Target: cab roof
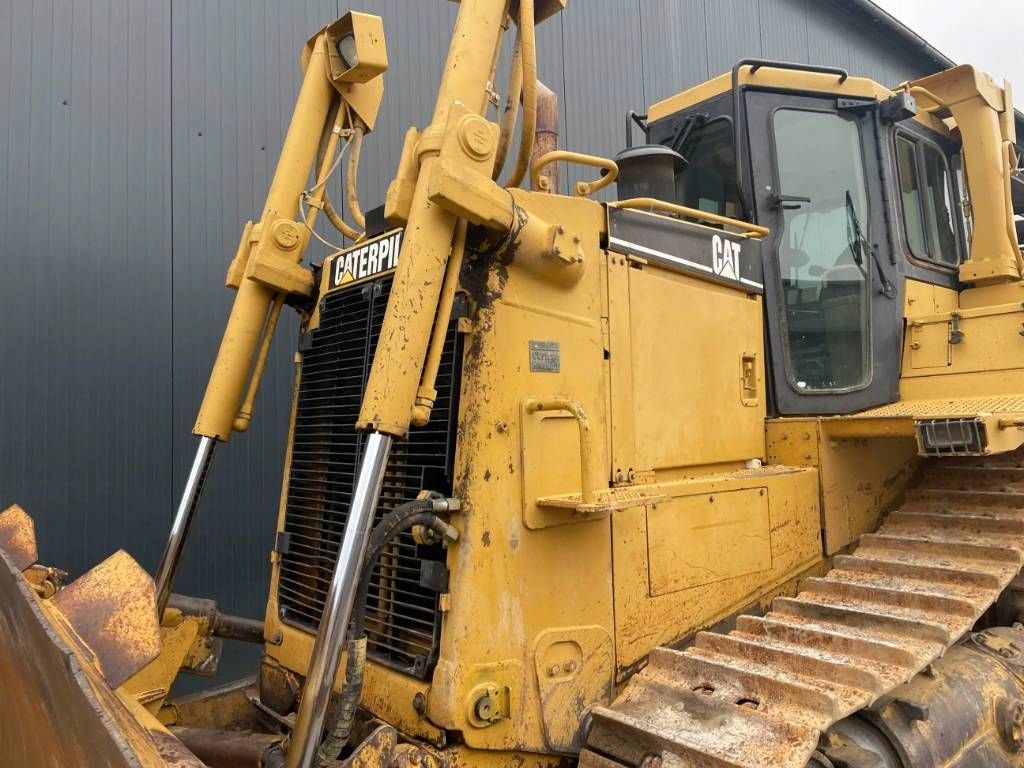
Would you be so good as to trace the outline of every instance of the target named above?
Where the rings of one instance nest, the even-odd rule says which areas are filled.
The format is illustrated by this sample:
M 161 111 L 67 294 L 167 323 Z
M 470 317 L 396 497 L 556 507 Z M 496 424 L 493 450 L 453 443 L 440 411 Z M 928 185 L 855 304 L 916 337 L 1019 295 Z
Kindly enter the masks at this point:
M 742 66 L 738 73 L 738 86 L 745 87 L 840 96 L 844 97 L 885 100 L 896 93 L 868 78 L 849 76 L 841 79 L 837 74 L 804 70 L 778 69 L 766 64 L 753 71 L 751 65 Z M 732 87 L 732 73 L 725 73 L 651 105 L 648 110 L 648 120 L 652 123 L 731 91 Z M 932 130 L 948 135 L 950 131 L 948 125 L 921 109 L 914 119 Z

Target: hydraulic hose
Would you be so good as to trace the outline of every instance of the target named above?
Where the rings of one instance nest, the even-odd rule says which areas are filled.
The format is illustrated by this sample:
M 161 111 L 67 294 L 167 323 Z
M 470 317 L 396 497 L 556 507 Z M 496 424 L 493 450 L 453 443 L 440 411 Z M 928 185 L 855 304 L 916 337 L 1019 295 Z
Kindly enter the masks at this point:
M 512 187 L 519 187 L 526 176 L 530 163 L 533 147 L 537 115 L 537 67 L 536 36 L 534 10 L 534 0 L 521 0 L 518 26 L 522 52 L 522 86 L 523 120 L 517 161 L 507 186 Z
M 386 549 L 399 534 L 416 526 L 424 526 L 439 536 L 450 535 L 451 527 L 434 512 L 436 496 L 404 503 L 389 513 L 373 528 L 360 574 L 351 623 L 344 683 L 336 706 L 326 729 L 326 735 L 317 752 L 316 762 L 317 768 L 328 768 L 334 764 L 348 740 L 361 694 L 365 668 L 367 641 L 365 627 L 368 592 L 371 574 L 377 562 Z
M 350 637 L 347 648 L 347 659 L 343 687 L 337 704 L 332 715 L 333 721 L 328 721 L 325 738 L 316 752 L 316 768 L 329 768 L 334 765 L 350 736 L 362 689 L 365 668 L 367 639 L 364 634 L 361 638 Z
M 367 127 L 357 116 L 352 115 L 352 136 L 345 181 L 346 199 L 351 216 L 359 228 L 365 230 L 365 217 L 359 205 L 357 189 L 357 176 L 363 139 Z
M 327 187 L 325 182 L 322 190 L 322 194 L 320 202 L 321 208 L 329 221 L 344 237 L 354 241 L 358 239 L 362 234 L 346 222 L 336 209 L 330 199 Z M 318 148 L 317 155 L 316 168 L 325 168 L 324 159 L 327 149 L 327 142 L 330 131 L 325 131 Z M 342 119 L 338 114 L 338 107 L 328 122 L 328 126 L 333 126 L 333 131 L 340 131 L 342 124 Z
M 502 118 L 499 141 L 496 153 L 492 179 L 497 181 L 504 168 L 510 147 L 518 116 L 519 103 L 522 95 L 523 79 L 521 33 L 517 33 L 513 56 L 508 77 L 506 105 Z
M 344 236 L 354 241 L 358 240 L 363 234 L 347 224 L 335 208 L 326 190 L 324 190 L 322 201 L 324 213 L 333 226 Z

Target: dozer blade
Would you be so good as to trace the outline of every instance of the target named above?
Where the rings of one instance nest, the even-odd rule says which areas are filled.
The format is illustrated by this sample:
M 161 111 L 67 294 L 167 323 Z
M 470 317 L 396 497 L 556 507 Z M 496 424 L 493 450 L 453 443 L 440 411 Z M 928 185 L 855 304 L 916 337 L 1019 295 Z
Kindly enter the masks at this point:
M 0 513 L 0 550 L 6 552 L 14 566 L 19 570 L 23 570 L 34 564 L 37 559 L 37 554 L 34 524 L 30 516 L 19 505 L 12 505 Z
M 152 581 L 128 555 L 120 551 L 47 601 L 37 597 L 21 571 L 27 566 L 25 549 L 18 545 L 10 552 L 0 548 L 0 731 L 0 764 L 26 768 L 64 766 L 108 768 L 201 768 L 202 764 L 136 702 L 114 690 L 121 682 L 151 660 L 160 650 Z

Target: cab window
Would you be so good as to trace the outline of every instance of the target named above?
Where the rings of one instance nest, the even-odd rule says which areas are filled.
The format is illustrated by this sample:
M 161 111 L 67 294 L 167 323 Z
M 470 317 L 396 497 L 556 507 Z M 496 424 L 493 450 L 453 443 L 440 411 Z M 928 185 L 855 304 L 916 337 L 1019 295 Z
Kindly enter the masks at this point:
M 774 208 L 781 212 L 781 227 L 776 236 L 777 260 L 783 292 L 786 362 L 791 385 L 800 392 L 830 392 L 860 388 L 870 383 L 870 273 L 872 260 L 868 193 L 859 127 L 855 120 L 833 112 L 777 109 L 772 122 L 778 179 Z
M 733 217 L 739 216 L 732 122 L 726 119 L 716 119 L 694 129 L 679 152 L 687 162 L 676 178 L 676 197 L 681 205 L 715 214 Z
M 939 149 L 932 144 L 898 134 L 896 141 L 896 150 L 900 193 L 903 215 L 904 237 L 912 257 L 946 267 L 956 267 L 960 259 L 957 231 L 957 216 L 953 180 L 948 161 Z

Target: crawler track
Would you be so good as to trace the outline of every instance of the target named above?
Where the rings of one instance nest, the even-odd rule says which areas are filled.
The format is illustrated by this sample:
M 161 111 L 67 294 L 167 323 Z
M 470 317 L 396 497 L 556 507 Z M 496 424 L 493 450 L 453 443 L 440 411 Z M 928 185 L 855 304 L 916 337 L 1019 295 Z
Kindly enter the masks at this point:
M 863 536 L 853 554 L 836 557 L 826 577 L 806 579 L 796 598 L 777 598 L 765 617 L 743 616 L 728 635 L 702 631 L 684 652 L 662 647 L 651 651 L 648 664 L 611 706 L 595 710 L 580 764 L 585 768 L 616 768 L 646 765 L 659 756 L 663 765 L 704 768 L 774 766 L 798 768 L 807 764 L 823 731 L 837 721 L 871 704 L 921 671 L 970 630 L 1020 571 L 1024 558 L 1024 451 L 1008 455 L 981 460 L 932 460 L 900 509 L 891 513 L 876 533 Z

